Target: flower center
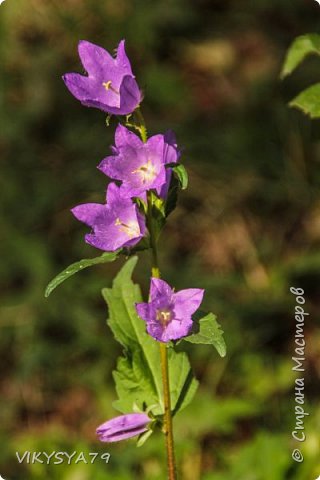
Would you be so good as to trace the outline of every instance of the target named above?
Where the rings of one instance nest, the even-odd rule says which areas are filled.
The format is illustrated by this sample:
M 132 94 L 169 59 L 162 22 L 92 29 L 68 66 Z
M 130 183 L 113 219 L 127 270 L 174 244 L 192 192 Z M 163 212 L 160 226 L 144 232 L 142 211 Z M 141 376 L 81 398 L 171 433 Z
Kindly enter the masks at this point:
M 128 222 L 127 224 L 121 221 L 118 217 L 115 222 L 115 226 L 119 226 L 119 230 L 125 233 L 130 239 L 138 237 L 140 234 L 140 229 L 137 223 L 133 221 Z
M 137 169 L 131 172 L 134 174 L 139 174 L 143 183 L 148 183 L 153 181 L 157 175 L 156 167 L 153 164 L 149 158 L 147 162 L 147 163 L 141 166 Z
M 160 323 L 163 327 L 167 326 L 168 324 L 172 319 L 172 311 L 168 309 L 158 309 L 156 313 L 156 318 Z
M 110 90 L 115 93 L 115 94 L 120 95 L 119 91 L 112 86 L 112 82 L 110 81 L 106 82 L 103 82 L 102 84 L 104 88 L 108 91 Z

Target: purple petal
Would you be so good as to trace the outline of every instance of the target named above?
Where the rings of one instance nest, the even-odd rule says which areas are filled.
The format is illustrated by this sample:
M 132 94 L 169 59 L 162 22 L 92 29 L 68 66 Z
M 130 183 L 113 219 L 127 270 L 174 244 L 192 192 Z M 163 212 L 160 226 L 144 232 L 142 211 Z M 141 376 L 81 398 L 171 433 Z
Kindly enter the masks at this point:
M 151 302 L 152 302 L 159 299 L 164 299 L 169 301 L 167 302 L 170 302 L 172 298 L 173 294 L 173 290 L 171 288 L 168 283 L 163 280 L 156 278 L 151 278 L 150 291 L 150 296 Z
M 142 96 L 137 83 L 134 78 L 129 76 L 125 76 L 121 84 L 118 99 L 120 96 L 120 106 L 116 106 L 113 102 L 112 104 L 108 103 L 104 100 L 94 99 L 87 98 L 85 102 L 81 102 L 86 106 L 98 108 L 111 114 L 118 115 L 127 115 L 133 112 L 139 105 L 142 100 Z M 106 94 L 108 92 L 104 89 Z
M 173 163 L 177 163 L 179 159 L 180 155 L 180 151 L 178 149 L 176 140 L 176 136 L 172 130 L 168 130 L 164 135 L 164 151 L 163 156 L 165 164 Z M 158 191 L 159 196 L 162 198 L 166 198 L 170 185 L 172 174 L 172 169 L 166 169 L 166 177 L 165 182 Z
M 149 306 L 149 304 L 147 303 L 136 303 L 135 306 L 138 316 L 144 320 L 144 321 L 148 321 L 150 317 Z
M 97 217 L 103 215 L 106 207 L 104 205 L 93 203 L 87 203 L 89 204 L 84 204 L 74 207 L 71 211 L 74 216 L 80 221 L 92 227 L 95 224 Z
M 109 78 L 105 79 L 105 73 L 111 70 L 115 69 L 113 57 L 103 48 L 88 41 L 83 40 L 78 43 L 78 50 L 81 61 L 83 66 L 88 74 L 93 77 L 100 81 L 105 81 L 110 80 Z
M 173 295 L 174 299 L 174 309 L 176 318 L 182 319 L 185 317 L 190 317 L 199 307 L 202 301 L 204 293 L 204 289 L 185 289 L 178 292 Z
M 120 188 L 113 182 L 110 182 L 107 188 L 106 195 L 106 202 L 110 205 L 117 204 L 117 203 L 119 199 L 120 192 Z
M 117 66 L 121 68 L 122 70 L 126 71 L 126 73 L 133 76 L 130 62 L 126 54 L 125 49 L 125 40 L 121 40 L 119 43 L 117 50 L 116 61 Z
M 139 89 L 138 85 L 136 81 L 132 76 L 126 75 L 123 79 L 120 89 L 120 108 L 116 111 L 109 113 L 113 113 L 122 115 L 126 115 L 133 112 L 138 106 L 142 100 L 142 95 Z
M 103 442 L 113 442 L 123 440 L 140 434 L 147 431 L 147 427 L 151 420 L 145 413 L 132 413 L 130 414 L 122 415 L 114 418 L 104 423 L 97 428 L 96 432 L 99 438 Z
M 123 147 L 123 146 L 127 145 L 132 147 L 133 148 L 138 149 L 143 147 L 143 143 L 139 136 L 135 134 L 121 124 L 118 124 L 118 125 L 115 132 L 115 144 L 117 148 Z
M 95 79 L 91 78 L 75 73 L 67 73 L 62 77 L 65 84 L 71 93 L 86 106 L 95 106 L 95 104 L 101 102 L 101 95 L 98 95 L 97 90 L 97 84 Z
M 123 247 L 127 239 L 125 236 L 125 238 L 118 236 L 114 237 L 109 229 L 108 235 L 102 235 L 101 233 L 97 234 L 91 233 L 93 234 L 85 234 L 85 241 L 90 245 L 101 250 L 109 252 L 113 252 Z
M 149 138 L 147 142 L 148 151 L 153 155 L 161 159 L 161 163 L 164 164 L 163 154 L 164 148 L 164 137 L 162 134 L 158 134 Z
M 164 137 L 165 144 L 164 153 L 165 163 L 176 163 L 179 159 L 180 155 L 180 151 L 178 149 L 175 133 L 171 130 L 169 130 L 165 132 Z
M 164 328 L 160 337 L 158 340 L 163 342 L 167 342 L 171 340 L 176 340 L 188 335 L 192 327 L 193 323 L 191 317 L 184 317 L 183 320 L 174 319 Z

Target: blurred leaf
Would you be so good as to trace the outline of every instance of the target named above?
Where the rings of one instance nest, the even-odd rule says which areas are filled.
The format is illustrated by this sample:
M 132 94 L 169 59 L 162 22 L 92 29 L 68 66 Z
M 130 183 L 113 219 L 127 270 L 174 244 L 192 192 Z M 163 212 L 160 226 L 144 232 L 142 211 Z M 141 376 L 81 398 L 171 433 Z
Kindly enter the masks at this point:
M 135 304 L 143 301 L 139 286 L 132 282 L 131 276 L 137 261 L 137 257 L 131 257 L 126 263 L 115 278 L 111 289 L 103 289 L 103 295 L 109 307 L 109 317 L 108 324 L 113 332 L 115 337 L 125 347 L 125 356 L 119 360 L 114 375 L 119 400 L 113 406 L 123 413 L 132 412 L 134 402 L 141 408 L 145 406 L 158 405 L 152 410 L 155 415 L 163 414 L 164 410 L 163 403 L 163 394 L 159 343 L 146 333 L 144 323 L 138 316 L 135 309 Z M 197 387 L 197 382 L 193 377 L 186 353 L 177 353 L 170 347 L 168 353 L 168 360 L 170 375 L 171 406 L 174 413 L 185 407 L 192 399 Z
M 198 332 L 182 339 L 191 343 L 200 344 L 209 344 L 214 346 L 217 350 L 220 356 L 223 357 L 226 355 L 226 345 L 223 336 L 223 332 L 214 314 L 210 313 L 204 317 L 198 320 L 198 324 L 199 330 Z
M 320 35 L 316 34 L 308 34 L 297 37 L 288 49 L 281 73 L 281 79 L 292 73 L 308 55 L 313 54 L 320 55 Z
M 301 110 L 308 115 L 313 119 L 320 118 L 320 83 L 318 83 L 308 88 L 303 91 L 291 101 L 289 105 L 292 107 L 295 107 Z
M 119 251 L 115 252 L 104 252 L 101 256 L 90 259 L 83 259 L 79 261 L 72 264 L 55 277 L 47 286 L 45 292 L 45 297 L 48 297 L 52 292 L 58 286 L 70 277 L 79 271 L 94 265 L 113 262 L 117 258 Z

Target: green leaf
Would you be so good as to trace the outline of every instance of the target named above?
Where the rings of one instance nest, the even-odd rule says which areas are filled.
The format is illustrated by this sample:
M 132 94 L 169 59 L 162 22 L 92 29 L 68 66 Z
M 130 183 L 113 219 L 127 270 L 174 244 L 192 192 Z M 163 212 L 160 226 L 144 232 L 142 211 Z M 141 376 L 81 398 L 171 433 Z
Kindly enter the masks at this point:
M 145 405 L 149 406 L 153 405 L 152 411 L 155 413 L 162 413 L 162 407 L 159 403 L 157 390 L 148 366 L 141 351 L 140 352 L 137 348 L 132 356 L 119 357 L 116 370 L 112 373 L 115 381 L 118 398 L 113 404 L 114 408 L 123 413 L 128 413 L 132 411 L 135 404 L 142 412 Z
M 55 277 L 51 281 L 46 288 L 45 293 L 45 297 L 48 297 L 52 292 L 58 286 L 70 277 L 79 271 L 94 265 L 113 262 L 117 257 L 120 251 L 114 252 L 104 252 L 101 256 L 89 259 L 83 259 L 79 261 L 72 264 Z
M 281 79 L 292 73 L 302 62 L 306 57 L 312 54 L 320 55 L 320 35 L 316 34 L 307 34 L 296 38 L 291 45 L 288 50 L 286 56 L 281 73 Z
M 145 432 L 139 435 L 137 442 L 137 447 L 141 447 L 152 434 L 154 430 L 150 429 Z
M 125 356 L 120 358 L 113 374 L 116 384 L 118 399 L 113 406 L 123 413 L 131 412 L 135 403 L 140 408 L 154 406 L 151 411 L 156 415 L 164 414 L 161 368 L 159 343 L 146 333 L 145 322 L 137 316 L 135 304 L 143 301 L 139 286 L 133 283 L 131 276 L 137 261 L 137 257 L 131 257 L 126 263 L 115 278 L 111 289 L 103 289 L 103 295 L 109 307 L 109 315 L 108 324 L 113 332 L 115 337 L 123 346 L 125 350 Z M 193 376 L 186 353 L 176 353 L 172 348 L 168 348 L 168 360 L 170 376 L 171 405 L 174 413 L 183 408 L 191 401 L 197 387 L 197 383 Z
M 181 189 L 183 190 L 187 188 L 188 184 L 188 176 L 187 172 L 185 168 L 182 164 L 175 164 L 172 168 L 173 171 L 177 177 L 180 183 Z
M 223 336 L 223 331 L 218 323 L 214 314 L 210 313 L 196 321 L 196 328 L 199 328 L 198 332 L 184 338 L 182 339 L 191 343 L 200 344 L 209 344 L 214 346 L 222 358 L 226 355 L 226 345 Z
M 313 119 L 320 118 L 320 83 L 318 83 L 304 90 L 289 103 L 290 107 L 295 107 L 301 110 L 308 115 Z

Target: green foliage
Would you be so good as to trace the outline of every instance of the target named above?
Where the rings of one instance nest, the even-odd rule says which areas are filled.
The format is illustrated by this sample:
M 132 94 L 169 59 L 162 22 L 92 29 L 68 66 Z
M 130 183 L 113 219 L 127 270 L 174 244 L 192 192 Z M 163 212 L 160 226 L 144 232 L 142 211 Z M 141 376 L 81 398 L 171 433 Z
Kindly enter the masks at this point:
M 139 286 L 133 283 L 131 278 L 133 270 L 137 262 L 137 257 L 132 257 L 125 264 L 114 280 L 112 288 L 103 290 L 103 296 L 108 304 L 109 312 L 108 324 L 116 338 L 124 348 L 124 356 L 119 359 L 114 374 L 118 399 L 113 406 L 123 413 L 133 412 L 134 405 L 138 406 L 141 410 L 150 407 L 155 416 L 164 414 L 162 380 L 160 365 L 160 354 L 159 345 L 145 330 L 145 324 L 138 316 L 135 309 L 135 303 L 143 302 Z M 171 405 L 174 414 L 190 403 L 197 388 L 197 382 L 193 377 L 186 353 L 178 353 L 169 347 L 168 359 L 170 378 Z
M 198 329 L 197 333 L 194 333 L 189 336 L 183 338 L 185 341 L 196 344 L 206 344 L 213 345 L 216 349 L 221 357 L 224 357 L 226 354 L 226 345 L 223 336 L 223 331 L 218 323 L 214 314 L 210 313 L 205 316 L 201 318 L 196 320 L 196 329 Z
M 174 172 L 178 179 L 182 190 L 184 190 L 187 188 L 188 184 L 188 175 L 184 165 L 180 164 L 177 164 L 172 167 L 173 172 Z
M 292 73 L 303 61 L 306 57 L 312 54 L 320 55 L 320 35 L 316 34 L 308 34 L 296 38 L 288 50 L 281 73 L 281 79 Z M 288 103 L 291 107 L 295 107 L 299 109 L 304 113 L 314 119 L 320 118 L 320 82 L 304 90 L 292 100 Z
M 48 297 L 52 292 L 54 290 L 62 283 L 70 277 L 82 270 L 86 268 L 90 267 L 94 265 L 108 263 L 112 262 L 118 257 L 119 251 L 115 252 L 104 252 L 101 256 L 89 259 L 83 259 L 70 265 L 53 279 L 46 288 L 45 293 L 45 297 Z
M 316 34 L 308 34 L 297 37 L 292 43 L 287 52 L 282 69 L 281 74 L 281 79 L 292 73 L 302 62 L 306 57 L 312 54 L 320 55 L 320 35 Z
M 292 100 L 291 100 L 289 104 L 291 107 L 295 107 L 301 110 L 308 115 L 313 119 L 320 118 L 320 82 L 308 88 L 303 91 L 297 96 Z

